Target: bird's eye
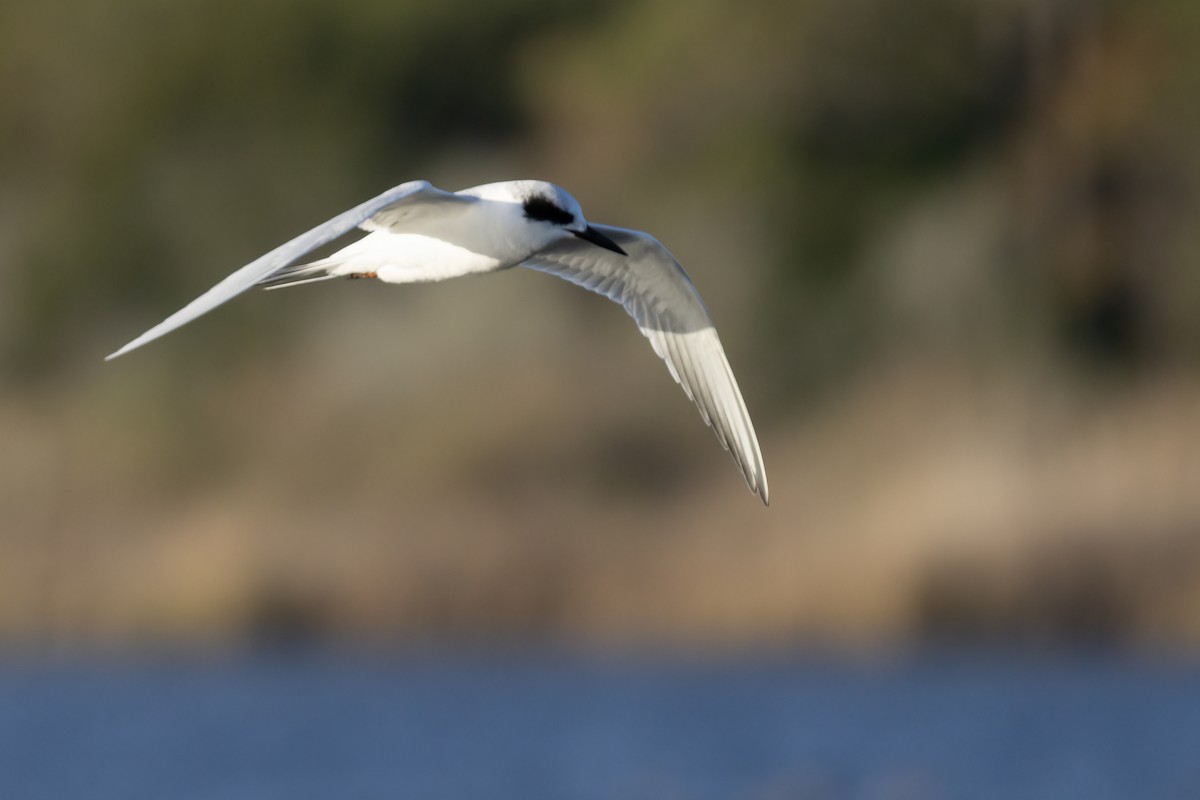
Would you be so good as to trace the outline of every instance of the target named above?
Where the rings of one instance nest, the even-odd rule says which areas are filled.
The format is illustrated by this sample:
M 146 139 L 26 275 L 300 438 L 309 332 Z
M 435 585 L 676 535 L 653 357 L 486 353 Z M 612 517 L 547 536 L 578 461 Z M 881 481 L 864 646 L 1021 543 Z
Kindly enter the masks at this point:
M 574 215 L 560 207 L 547 198 L 541 196 L 537 196 L 526 200 L 523 205 L 524 214 L 528 219 L 548 222 L 558 225 L 566 225 L 574 221 Z

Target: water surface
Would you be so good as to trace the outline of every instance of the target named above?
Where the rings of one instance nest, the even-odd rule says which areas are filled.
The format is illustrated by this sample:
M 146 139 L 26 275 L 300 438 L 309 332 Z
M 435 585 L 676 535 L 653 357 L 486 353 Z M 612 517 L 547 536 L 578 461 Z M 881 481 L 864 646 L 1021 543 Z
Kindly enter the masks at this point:
M 656 656 L 575 656 L 537 652 L 486 652 L 395 655 L 295 652 L 201 660 L 18 660 L 0 666 L 0 797 L 15 800 L 166 798 L 496 798 L 560 800 L 602 798 L 1058 798 L 1200 797 L 1200 666 L 1101 655 L 1053 656 L 937 653 L 879 662 L 774 655 L 713 660 Z

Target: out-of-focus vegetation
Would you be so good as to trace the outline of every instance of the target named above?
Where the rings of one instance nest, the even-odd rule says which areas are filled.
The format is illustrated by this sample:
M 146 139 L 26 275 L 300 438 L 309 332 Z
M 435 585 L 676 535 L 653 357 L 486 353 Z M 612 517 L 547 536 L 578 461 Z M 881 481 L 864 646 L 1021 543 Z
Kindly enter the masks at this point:
M 257 636 L 535 635 L 595 640 L 652 637 L 724 644 L 817 638 L 871 643 L 934 635 L 1200 643 L 1200 5 L 1182 0 L 863 0 L 531 2 L 199 2 L 8 0 L 0 10 L 0 634 L 9 641 L 224 641 Z M 418 176 L 450 189 L 514 177 L 542 177 L 570 188 L 592 220 L 649 229 L 680 256 L 707 299 L 757 424 L 771 482 L 773 507 L 763 510 L 621 310 L 566 284 L 519 271 L 434 286 L 325 285 L 245 297 L 137 354 L 106 365 L 101 357 L 278 242 L 389 186 Z

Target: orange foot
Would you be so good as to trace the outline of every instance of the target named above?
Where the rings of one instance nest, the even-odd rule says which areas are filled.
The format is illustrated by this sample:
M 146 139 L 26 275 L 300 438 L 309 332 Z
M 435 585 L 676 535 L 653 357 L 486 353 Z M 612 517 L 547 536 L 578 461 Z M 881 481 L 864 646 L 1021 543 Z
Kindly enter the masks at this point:
M 377 273 L 373 271 L 367 272 L 350 273 L 348 278 L 355 279 L 373 279 L 377 278 Z

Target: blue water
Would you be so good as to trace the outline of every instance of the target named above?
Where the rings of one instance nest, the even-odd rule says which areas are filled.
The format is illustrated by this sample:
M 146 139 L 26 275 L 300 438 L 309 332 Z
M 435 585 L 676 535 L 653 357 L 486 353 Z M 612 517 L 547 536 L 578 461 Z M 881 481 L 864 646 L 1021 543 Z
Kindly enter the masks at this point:
M 168 798 L 511 798 L 515 800 L 785 798 L 1200 798 L 1200 665 L 1153 663 L 1115 656 L 958 655 L 941 653 L 880 662 L 781 656 L 709 660 L 656 656 L 575 656 L 543 653 L 335 654 L 308 652 L 193 660 L 13 660 L 0 664 L 0 797 L 6 800 Z

